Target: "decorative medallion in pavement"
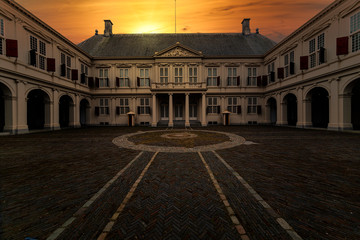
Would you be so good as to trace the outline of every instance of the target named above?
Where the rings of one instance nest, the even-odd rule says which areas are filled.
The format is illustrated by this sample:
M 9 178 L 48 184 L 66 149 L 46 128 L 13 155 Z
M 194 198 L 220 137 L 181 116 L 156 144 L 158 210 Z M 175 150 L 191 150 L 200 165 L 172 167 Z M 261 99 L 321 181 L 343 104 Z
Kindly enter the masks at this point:
M 118 137 L 113 140 L 113 143 L 119 147 L 132 149 L 136 150 L 156 152 L 190 152 L 209 151 L 230 148 L 246 143 L 246 140 L 242 137 L 231 133 L 214 131 L 204 130 L 158 130 L 154 131 L 147 131 L 145 132 L 141 131 L 134 133 L 123 135 Z

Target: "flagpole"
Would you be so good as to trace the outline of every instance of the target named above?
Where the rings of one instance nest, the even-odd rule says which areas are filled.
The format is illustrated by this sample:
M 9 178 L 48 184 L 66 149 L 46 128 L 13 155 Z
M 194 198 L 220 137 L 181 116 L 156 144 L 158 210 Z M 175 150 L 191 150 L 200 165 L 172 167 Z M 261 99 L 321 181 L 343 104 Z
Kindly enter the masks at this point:
M 175 1 L 175 35 L 176 33 L 176 0 Z

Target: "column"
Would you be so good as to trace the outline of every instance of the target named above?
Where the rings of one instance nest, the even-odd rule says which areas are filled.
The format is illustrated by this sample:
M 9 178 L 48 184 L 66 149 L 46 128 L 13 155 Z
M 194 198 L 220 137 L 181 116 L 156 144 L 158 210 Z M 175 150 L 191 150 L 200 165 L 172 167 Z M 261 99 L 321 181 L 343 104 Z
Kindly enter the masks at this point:
M 173 93 L 169 93 L 169 121 L 168 125 L 169 127 L 173 127 L 174 123 L 173 125 Z
M 110 109 L 109 114 L 110 112 L 110 124 L 114 126 L 116 125 L 116 98 L 112 97 L 114 98 L 111 98 Z
M 304 121 L 303 126 L 306 127 L 310 127 L 312 126 L 311 111 L 311 99 L 304 99 L 303 102 L 303 117 Z
M 303 100 L 303 88 L 299 88 L 298 90 L 297 97 L 297 123 L 296 127 L 301 128 L 305 127 L 304 126 L 304 119 L 303 112 L 304 107 Z
M 14 121 L 16 118 L 16 113 L 15 109 L 16 103 L 17 98 L 12 96 L 5 95 L 4 97 L 5 105 L 5 119 L 4 132 L 6 132 L 15 133 L 16 129 L 15 121 Z
M 202 111 L 201 125 L 203 126 L 207 126 L 206 111 L 206 93 L 202 93 L 202 109 L 201 113 Z
M 339 95 L 339 128 L 342 130 L 349 130 L 353 129 L 353 127 L 351 121 L 351 94 L 352 93 L 348 94 Z
M 132 110 L 135 114 L 133 116 L 133 125 L 135 126 L 136 121 L 136 117 L 138 114 L 136 106 L 136 97 L 132 97 Z
M 189 117 L 189 93 L 185 93 L 185 127 L 186 127 L 190 126 Z
M 156 127 L 157 125 L 157 106 L 156 95 L 154 92 L 152 95 L 152 127 Z
M 74 127 L 77 128 L 81 127 L 80 120 L 80 97 L 77 93 L 75 96 L 74 114 Z
M 340 117 L 339 107 L 338 94 L 339 96 L 338 85 L 338 81 L 334 79 L 333 79 L 330 84 L 331 89 L 329 95 L 329 120 L 328 129 L 333 129 L 337 130 L 340 128 L 339 123 L 339 115 Z
M 17 82 L 17 107 L 15 111 L 17 111 L 17 119 L 16 123 L 17 127 L 17 133 L 27 133 L 28 131 L 27 118 L 27 97 L 25 94 L 25 83 L 23 82 Z
M 240 99 L 241 105 L 242 107 L 241 120 L 240 124 L 244 124 L 246 123 L 247 109 L 247 105 L 246 98 L 245 96 L 241 96 Z
M 225 110 L 225 96 L 221 96 L 220 101 L 220 118 L 223 123 L 224 126 L 225 124 L 225 115 L 221 113 Z M 230 114 L 229 117 L 230 119 Z
M 53 120 L 52 118 L 53 123 L 52 126 L 53 130 L 58 130 L 60 129 L 59 118 L 59 94 L 58 90 L 54 89 L 53 90 Z

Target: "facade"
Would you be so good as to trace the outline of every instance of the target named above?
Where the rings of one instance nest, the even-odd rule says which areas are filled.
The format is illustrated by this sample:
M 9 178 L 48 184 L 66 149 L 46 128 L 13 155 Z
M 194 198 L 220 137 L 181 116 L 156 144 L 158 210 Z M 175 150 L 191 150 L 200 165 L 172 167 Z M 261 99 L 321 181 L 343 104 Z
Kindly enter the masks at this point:
M 107 125 L 192 126 L 258 124 L 288 125 L 299 127 L 317 127 L 337 130 L 360 129 L 360 3 L 355 0 L 338 0 L 334 2 L 278 44 L 260 34 L 258 30 L 253 34 L 250 29 L 250 18 L 242 21 L 242 33 L 235 34 L 112 34 L 112 21 L 106 19 L 104 34 L 97 34 L 78 45 L 72 43 L 12 0 L 0 0 L 0 132 L 23 133 L 37 129 L 55 129 L 85 125 Z

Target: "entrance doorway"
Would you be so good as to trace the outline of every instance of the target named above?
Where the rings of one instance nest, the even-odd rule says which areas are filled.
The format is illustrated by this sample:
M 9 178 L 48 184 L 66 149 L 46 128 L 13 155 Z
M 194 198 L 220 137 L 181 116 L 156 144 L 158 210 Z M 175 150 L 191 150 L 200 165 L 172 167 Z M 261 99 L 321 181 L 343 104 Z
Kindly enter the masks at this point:
M 183 120 L 183 105 L 180 104 L 176 104 L 175 107 L 175 120 Z
M 167 104 L 162 104 L 160 107 L 160 116 L 161 114 L 160 119 L 163 120 L 169 120 L 169 105 Z
M 190 104 L 189 109 L 189 119 L 192 120 L 197 120 L 197 105 L 195 104 Z

